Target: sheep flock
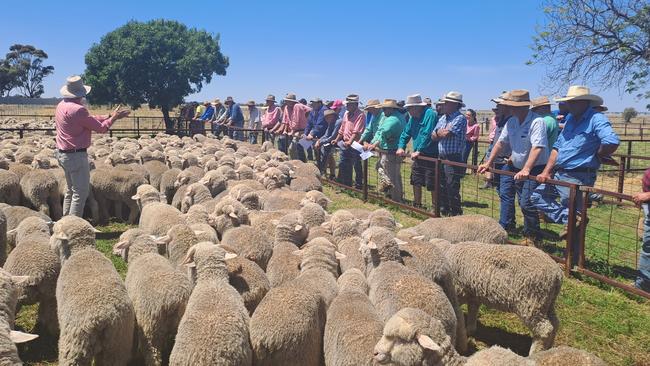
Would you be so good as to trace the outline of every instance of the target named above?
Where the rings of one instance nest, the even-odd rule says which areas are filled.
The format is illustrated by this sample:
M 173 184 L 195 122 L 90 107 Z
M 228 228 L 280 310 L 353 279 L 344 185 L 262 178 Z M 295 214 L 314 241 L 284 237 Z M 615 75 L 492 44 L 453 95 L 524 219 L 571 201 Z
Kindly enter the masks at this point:
M 290 159 L 268 142 L 259 145 L 211 136 L 180 137 L 161 134 L 137 138 L 97 136 L 88 150 L 91 188 L 84 217 L 62 216 L 62 200 L 67 189 L 65 176 L 56 159 L 54 138 L 48 135 L 30 135 L 21 140 L 4 135 L 0 143 L 0 321 L 0 365 L 22 365 L 16 343 L 33 342 L 36 337 L 58 340 L 59 365 L 260 365 L 295 366 L 324 365 L 604 365 L 603 360 L 578 349 L 553 346 L 559 323 L 554 307 L 562 282 L 562 271 L 550 257 L 536 248 L 506 244 L 507 235 L 493 218 L 475 215 L 430 219 L 404 230 L 387 209 L 369 211 L 362 209 L 327 211 L 330 199 L 323 194 L 319 171 L 313 164 Z M 471 354 L 467 338 L 475 332 L 480 304 L 516 315 L 530 331 L 533 339 L 528 356 L 495 346 Z M 123 281 L 110 260 L 96 249 L 96 226 L 106 224 L 112 218 L 135 225 L 122 234 L 112 250 L 129 264 Z M 23 305 L 39 304 L 34 335 L 15 330 L 15 316 Z

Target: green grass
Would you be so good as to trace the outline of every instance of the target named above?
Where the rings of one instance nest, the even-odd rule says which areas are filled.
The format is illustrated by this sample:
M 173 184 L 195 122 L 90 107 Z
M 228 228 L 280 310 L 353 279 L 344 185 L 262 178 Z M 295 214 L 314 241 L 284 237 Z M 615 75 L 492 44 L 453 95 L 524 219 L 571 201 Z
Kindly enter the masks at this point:
M 565 278 L 556 306 L 561 325 L 556 341 L 556 345 L 567 345 L 583 349 L 596 354 L 611 365 L 650 365 L 650 303 L 588 279 Z M 531 343 L 530 332 L 515 315 L 480 307 L 479 326 L 475 337 L 471 341 L 474 348 L 479 349 L 495 344 L 510 348 L 521 354 L 526 354 Z M 334 201 L 328 210 L 332 211 L 349 208 L 363 208 L 372 210 L 382 205 L 360 201 L 356 196 L 345 193 L 337 193 L 333 188 L 325 186 L 324 191 Z M 396 210 L 391 206 L 383 206 L 390 209 L 401 224 L 407 227 L 417 224 L 419 220 L 407 212 Z

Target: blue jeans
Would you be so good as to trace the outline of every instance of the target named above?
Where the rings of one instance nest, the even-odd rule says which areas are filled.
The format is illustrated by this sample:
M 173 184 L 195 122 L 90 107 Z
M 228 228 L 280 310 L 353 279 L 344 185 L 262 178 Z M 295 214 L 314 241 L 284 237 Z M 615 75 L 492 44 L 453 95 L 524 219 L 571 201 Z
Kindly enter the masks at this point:
M 253 144 L 257 144 L 257 132 L 249 132 L 248 139 L 249 143 Z
M 474 145 L 474 143 L 470 141 L 466 141 L 466 145 L 462 156 L 462 161 L 467 164 L 468 159 L 470 155 L 470 153 Z
M 284 135 L 281 135 L 277 136 L 278 149 L 286 154 L 288 154 L 288 146 L 287 139 L 288 141 L 288 136 Z
M 339 163 L 338 182 L 342 184 L 348 186 L 352 186 L 352 178 L 353 168 L 356 172 L 355 181 L 355 185 L 357 188 L 362 187 L 363 183 L 363 179 L 362 174 L 358 173 L 356 165 L 360 165 L 358 166 L 361 167 L 361 161 L 359 152 L 351 148 L 346 148 L 348 149 L 341 150 L 340 154 Z
M 440 211 L 445 214 L 448 214 L 452 216 L 462 215 L 460 191 L 460 183 L 465 173 L 465 168 L 445 164 L 442 169 L 442 173 L 440 179 Z M 461 162 L 462 154 L 450 154 L 446 156 L 441 156 L 440 159 L 457 162 Z
M 646 203 L 644 206 L 645 219 L 644 220 L 644 229 L 643 240 L 639 258 L 639 274 L 636 280 L 635 285 L 636 287 L 650 293 L 650 203 Z
M 536 207 L 531 200 L 531 196 L 536 187 L 539 185 L 536 181 L 527 179 L 516 181 L 513 177 L 509 177 L 512 181 L 515 192 L 512 192 L 511 200 L 514 202 L 514 193 L 516 192 L 520 208 L 524 218 L 524 224 L 523 235 L 538 235 L 540 229 L 539 220 Z M 531 169 L 530 175 L 539 175 L 544 169 L 545 165 L 538 165 Z M 508 167 L 507 170 L 516 173 L 521 170 L 514 167 Z
M 515 196 L 516 194 L 515 181 L 513 177 L 508 175 L 498 175 L 498 184 L 497 189 L 500 201 L 500 214 L 499 223 L 504 229 L 515 228 L 516 224 L 515 207 Z M 504 163 L 499 166 L 494 165 L 496 169 L 508 171 L 509 167 Z
M 555 223 L 567 224 L 569 215 L 569 197 L 570 189 L 567 187 L 545 184 L 541 184 L 533 192 L 531 199 L 537 209 L 543 213 L 549 219 Z M 596 180 L 596 172 L 569 172 L 559 171 L 554 174 L 553 179 L 570 183 L 587 186 L 593 186 Z M 582 206 L 582 195 L 578 194 L 576 201 L 576 210 L 580 210 Z

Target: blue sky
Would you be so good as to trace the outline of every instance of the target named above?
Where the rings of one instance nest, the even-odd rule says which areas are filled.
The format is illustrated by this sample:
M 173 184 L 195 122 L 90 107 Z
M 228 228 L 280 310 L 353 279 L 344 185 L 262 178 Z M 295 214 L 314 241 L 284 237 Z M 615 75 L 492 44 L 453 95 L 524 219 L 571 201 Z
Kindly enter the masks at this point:
M 543 20 L 540 2 L 527 0 L 405 1 L 241 1 L 117 1 L 101 2 L 69 0 L 64 2 L 32 1 L 12 2 L 11 11 L 0 12 L 0 55 L 13 43 L 33 44 L 49 53 L 49 63 L 55 66 L 55 74 L 45 80 L 45 96 L 58 96 L 58 90 L 68 75 L 84 72 L 84 53 L 106 33 L 133 19 L 143 21 L 158 18 L 174 19 L 193 27 L 221 34 L 222 50 L 231 60 L 226 77 L 217 77 L 198 94 L 187 99 L 204 100 L 231 95 L 240 103 L 250 99 L 261 101 L 269 92 L 279 97 L 293 91 L 300 97 L 340 98 L 350 93 L 358 93 L 363 100 L 389 97 L 403 99 L 414 92 L 437 98 L 449 90 L 462 91 L 467 106 L 485 110 L 493 105 L 488 100 L 503 90 L 519 88 L 529 89 L 533 97 L 540 94 L 544 72 L 543 66 L 525 66 L 531 54 L 529 47 L 536 25 Z M 630 105 L 642 111 L 645 104 L 613 87 L 607 90 L 595 89 L 605 100 L 611 111 L 619 111 Z

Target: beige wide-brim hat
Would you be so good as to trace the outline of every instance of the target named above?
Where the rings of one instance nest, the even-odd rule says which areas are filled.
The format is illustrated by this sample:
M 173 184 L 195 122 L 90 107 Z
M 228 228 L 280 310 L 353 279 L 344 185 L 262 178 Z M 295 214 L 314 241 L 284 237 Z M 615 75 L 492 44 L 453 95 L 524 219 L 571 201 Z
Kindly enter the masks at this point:
M 550 100 L 546 96 L 542 96 L 531 100 L 531 107 L 529 108 L 533 109 L 544 106 L 550 106 L 551 104 Z
M 371 99 L 370 101 L 369 99 L 364 108 L 365 110 L 374 109 L 379 109 L 381 108 L 381 104 L 379 100 L 375 99 Z
M 441 100 L 444 102 L 451 102 L 458 103 L 462 106 L 460 107 L 465 107 L 465 105 L 463 102 L 463 97 L 461 93 L 454 91 L 449 91 Z
M 91 87 L 83 84 L 83 81 L 80 76 L 76 76 L 67 77 L 66 84 L 60 90 L 60 94 L 65 98 L 79 98 L 84 97 L 91 91 Z
M 516 107 L 530 106 L 531 104 L 529 91 L 522 89 L 515 89 L 517 90 L 512 90 L 507 93 L 502 95 L 500 104 L 507 106 Z
M 555 98 L 555 102 L 564 102 L 574 100 L 587 100 L 591 102 L 591 106 L 603 105 L 603 100 L 600 96 L 590 93 L 590 89 L 588 87 L 579 85 L 573 85 L 575 86 L 570 86 L 566 95 L 566 96 L 559 98 Z
M 406 103 L 404 105 L 405 109 L 407 107 L 424 106 L 428 106 L 426 102 L 423 102 L 422 98 L 420 94 L 414 94 L 416 95 L 411 95 L 407 97 Z
M 297 94 L 289 93 L 284 97 L 284 101 L 295 102 L 297 103 L 298 101 L 296 95 Z
M 396 100 L 392 99 L 385 99 L 383 103 L 381 104 L 381 108 L 389 108 L 400 109 L 400 106 L 398 105 Z

